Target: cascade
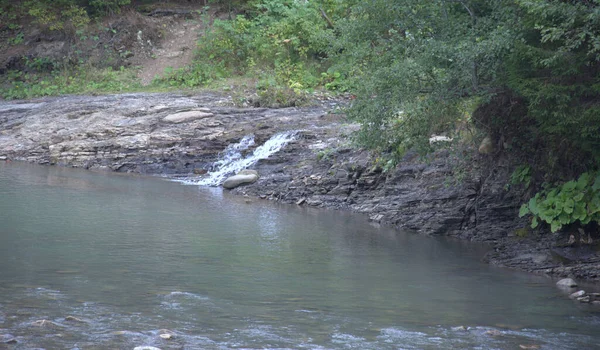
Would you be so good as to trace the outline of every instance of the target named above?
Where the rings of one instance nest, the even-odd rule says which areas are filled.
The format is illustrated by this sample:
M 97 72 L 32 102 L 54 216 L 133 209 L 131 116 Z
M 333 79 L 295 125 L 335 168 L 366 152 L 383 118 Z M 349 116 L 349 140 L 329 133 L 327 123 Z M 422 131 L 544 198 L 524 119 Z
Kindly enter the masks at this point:
M 212 167 L 214 170 L 210 172 L 202 179 L 189 181 L 195 184 L 206 186 L 218 186 L 230 175 L 247 168 L 262 159 L 265 159 L 282 149 L 287 144 L 295 139 L 297 131 L 288 131 L 274 135 L 262 145 L 256 148 L 250 155 L 243 157 L 242 152 L 255 144 L 254 139 L 254 135 L 246 135 L 238 143 L 230 145 L 220 154 L 219 160 L 214 163 Z

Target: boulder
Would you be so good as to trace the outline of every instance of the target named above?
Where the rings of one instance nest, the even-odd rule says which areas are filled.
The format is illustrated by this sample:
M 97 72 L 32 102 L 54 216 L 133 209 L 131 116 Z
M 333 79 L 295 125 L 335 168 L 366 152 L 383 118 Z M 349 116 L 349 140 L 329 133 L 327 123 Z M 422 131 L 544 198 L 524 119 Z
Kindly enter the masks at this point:
M 242 175 L 244 174 L 239 174 L 230 177 L 226 179 L 223 183 L 223 188 L 228 189 L 232 189 L 237 187 L 243 184 L 247 184 L 256 182 L 258 179 L 258 175 L 254 174 Z
M 577 287 L 577 284 L 573 279 L 569 278 L 565 278 L 560 280 L 555 284 L 560 288 L 573 288 Z

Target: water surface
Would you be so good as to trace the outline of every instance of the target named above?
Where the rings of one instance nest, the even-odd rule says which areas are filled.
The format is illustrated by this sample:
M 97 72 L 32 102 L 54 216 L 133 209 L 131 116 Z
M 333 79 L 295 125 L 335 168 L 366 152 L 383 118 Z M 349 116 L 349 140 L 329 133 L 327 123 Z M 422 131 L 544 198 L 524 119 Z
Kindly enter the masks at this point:
M 363 218 L 339 212 L 277 205 L 264 201 L 229 196 L 218 189 L 184 185 L 160 179 L 0 162 L 0 336 L 11 333 L 19 343 L 2 347 L 21 349 L 131 349 L 142 344 L 167 349 L 515 349 L 522 345 L 537 345 L 544 349 L 594 349 L 600 342 L 600 314 L 565 298 L 549 279 L 490 267 L 480 262 L 482 247 L 377 228 Z M 163 341 L 158 334 L 169 331 L 175 337 Z

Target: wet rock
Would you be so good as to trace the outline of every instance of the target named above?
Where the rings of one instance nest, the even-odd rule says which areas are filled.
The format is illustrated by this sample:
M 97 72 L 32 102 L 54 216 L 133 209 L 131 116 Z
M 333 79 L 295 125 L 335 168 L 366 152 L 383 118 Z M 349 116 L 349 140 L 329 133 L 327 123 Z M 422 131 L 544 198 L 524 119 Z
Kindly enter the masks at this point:
M 172 338 L 173 337 L 172 334 L 166 333 L 162 333 L 164 334 L 160 334 L 159 337 L 165 340 L 168 340 Z
M 540 349 L 540 346 L 535 344 L 525 345 L 526 344 L 522 344 L 518 346 L 520 347 L 518 348 L 523 349 Z
M 451 330 L 454 331 L 468 331 L 468 328 L 464 326 L 455 326 L 457 327 L 452 327 Z
M 248 175 L 235 175 L 228 178 L 223 182 L 223 188 L 228 189 L 232 189 L 244 184 L 248 184 L 256 182 L 258 180 L 258 176 L 254 174 L 250 174 Z
M 161 349 L 156 347 L 150 346 L 138 346 L 133 348 L 135 349 L 133 350 L 161 350 Z
M 380 222 L 384 217 L 384 215 L 380 214 L 374 214 L 369 217 L 369 221 L 370 220 L 374 222 Z
M 589 296 L 584 296 L 576 298 L 577 300 L 578 301 L 584 303 L 589 303 L 590 301 L 590 296 L 588 295 Z
M 580 290 L 580 291 L 575 292 L 569 295 L 569 298 L 572 299 L 576 299 L 582 297 L 586 295 L 586 292 L 584 290 Z
M 573 279 L 569 278 L 565 278 L 560 280 L 555 284 L 560 288 L 573 288 L 577 287 L 577 284 Z
M 208 173 L 208 170 L 204 169 L 194 168 L 193 173 L 197 175 L 203 175 Z

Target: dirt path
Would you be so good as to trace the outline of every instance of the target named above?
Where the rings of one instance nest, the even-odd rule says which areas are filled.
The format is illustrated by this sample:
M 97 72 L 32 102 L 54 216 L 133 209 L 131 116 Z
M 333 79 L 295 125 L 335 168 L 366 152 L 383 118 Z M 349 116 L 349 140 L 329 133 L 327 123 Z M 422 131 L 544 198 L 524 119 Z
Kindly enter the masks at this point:
M 148 86 L 156 76 L 162 77 L 168 67 L 175 69 L 184 67 L 192 62 L 196 45 L 198 38 L 202 33 L 205 27 L 204 20 L 210 19 L 214 11 L 209 11 L 204 15 L 194 13 L 186 18 L 176 18 L 172 23 L 165 27 L 164 40 L 153 51 L 153 56 L 145 59 L 138 63 L 142 68 L 138 75 L 143 85 Z M 201 11 L 203 8 L 198 3 L 197 8 L 187 8 L 184 10 L 193 11 Z

